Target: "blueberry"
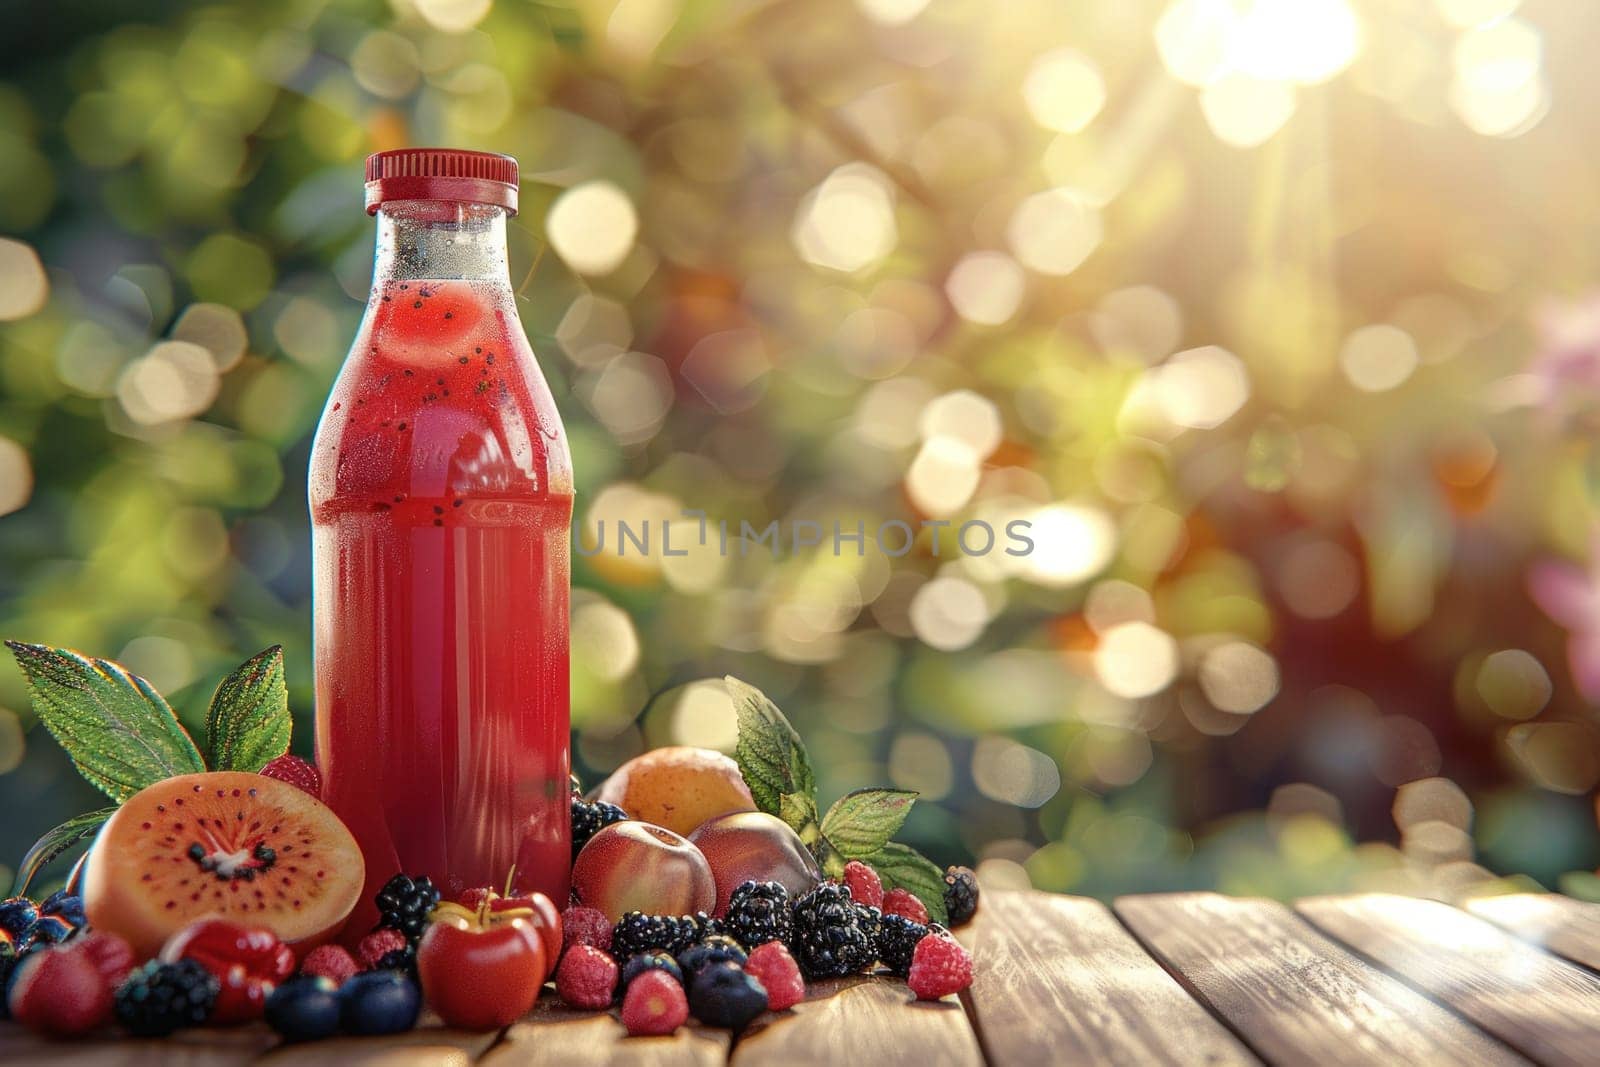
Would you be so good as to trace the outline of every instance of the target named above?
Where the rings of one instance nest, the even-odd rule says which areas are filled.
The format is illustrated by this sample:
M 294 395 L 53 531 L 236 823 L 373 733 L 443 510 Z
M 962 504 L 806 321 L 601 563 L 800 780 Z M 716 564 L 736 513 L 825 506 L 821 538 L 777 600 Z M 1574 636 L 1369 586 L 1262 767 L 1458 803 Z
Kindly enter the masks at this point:
M 347 1033 L 362 1036 L 392 1034 L 410 1030 L 415 1024 L 421 1008 L 420 990 L 416 984 L 399 972 L 385 970 L 359 974 L 346 981 L 339 991 L 342 1002 L 341 1021 Z
M 11 897 L 0 902 L 0 928 L 14 940 L 38 919 L 38 911 L 34 903 L 26 897 Z
M 68 893 L 64 890 L 57 890 L 40 905 L 39 910 L 42 915 L 58 916 L 75 927 L 83 927 L 86 923 L 83 901 L 80 896 Z
M 59 915 L 42 915 L 36 921 L 17 936 L 15 944 L 19 955 L 24 955 L 39 948 L 65 941 L 75 933 L 77 928 Z
M 690 984 L 688 1000 L 691 1013 L 704 1024 L 739 1031 L 768 1008 L 768 993 L 758 980 L 733 963 L 715 963 L 700 971 Z
M 14 946 L 8 941 L 0 939 L 0 1020 L 8 1019 L 10 1015 L 8 1006 L 10 982 L 19 962 Z
M 279 986 L 269 995 L 265 1005 L 265 1019 L 270 1027 L 290 1042 L 319 1040 L 338 1033 L 341 1019 L 341 1004 L 338 988 L 331 979 L 320 976 L 301 976 L 290 980 Z
M 721 935 L 710 935 L 678 954 L 677 961 L 684 974 L 691 978 L 709 965 L 719 963 L 731 963 L 743 965 L 748 956 L 738 942 L 729 937 Z
M 678 963 L 669 953 L 660 951 L 636 954 L 629 958 L 622 968 L 618 988 L 619 998 L 630 982 L 639 975 L 649 970 L 657 969 L 665 971 L 682 985 L 683 979 L 683 972 Z

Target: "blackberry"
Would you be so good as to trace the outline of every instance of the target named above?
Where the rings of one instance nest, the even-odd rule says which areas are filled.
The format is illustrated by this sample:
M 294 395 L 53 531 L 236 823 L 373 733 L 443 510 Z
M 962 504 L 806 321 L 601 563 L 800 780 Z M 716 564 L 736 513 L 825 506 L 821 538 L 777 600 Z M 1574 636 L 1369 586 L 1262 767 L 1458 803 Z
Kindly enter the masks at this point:
M 428 913 L 439 903 L 441 894 L 428 877 L 397 874 L 387 881 L 375 898 L 380 915 L 378 927 L 389 927 L 400 931 L 414 947 L 426 929 Z
M 972 918 L 978 906 L 979 898 L 979 888 L 974 872 L 966 867 L 952 866 L 947 868 L 944 878 L 944 901 L 950 926 L 963 925 Z
M 571 824 L 572 856 L 574 860 L 583 847 L 603 827 L 626 819 L 627 815 L 621 808 L 613 804 L 602 802 L 588 802 L 575 795 L 571 798 Z
M 153 960 L 134 970 L 118 988 L 115 997 L 115 1011 L 118 1022 L 136 1037 L 165 1037 L 181 1028 L 202 1025 L 211 1013 L 220 990 L 220 981 L 196 961 L 185 959 L 171 964 Z
M 903 978 L 908 975 L 916 943 L 929 933 L 929 927 L 896 914 L 888 914 L 881 917 L 875 944 L 877 957 L 891 972 Z
M 709 937 L 718 936 L 732 936 L 724 919 L 712 917 L 701 911 L 690 917 L 695 927 L 694 942 L 702 941 Z
M 728 962 L 742 966 L 747 958 L 746 952 L 733 938 L 723 935 L 712 935 L 701 939 L 678 955 L 677 961 L 684 975 L 691 977 L 712 964 Z
M 611 952 L 614 958 L 626 960 L 634 955 L 656 951 L 663 951 L 674 957 L 696 941 L 697 931 L 694 918 L 644 914 L 637 911 L 630 911 L 613 927 Z
M 781 883 L 773 881 L 762 882 L 746 881 L 732 891 L 724 923 L 727 931 L 749 951 L 763 943 L 775 940 L 788 941 L 792 929 L 790 901 L 788 891 Z
M 840 977 L 862 971 L 876 959 L 872 936 L 881 923 L 876 910 L 854 904 L 848 887 L 835 883 L 824 883 L 803 896 L 793 906 L 790 947 L 807 978 Z
M 392 950 L 380 957 L 374 966 L 373 970 L 392 970 L 400 972 L 413 979 L 417 980 L 417 954 L 415 945 L 409 944 L 405 948 Z

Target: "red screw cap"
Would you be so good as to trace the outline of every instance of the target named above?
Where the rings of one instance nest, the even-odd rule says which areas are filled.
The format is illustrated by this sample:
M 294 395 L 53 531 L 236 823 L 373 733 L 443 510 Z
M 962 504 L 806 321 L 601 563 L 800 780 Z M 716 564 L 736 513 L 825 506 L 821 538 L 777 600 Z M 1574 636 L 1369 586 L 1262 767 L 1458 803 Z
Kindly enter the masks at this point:
M 518 201 L 518 165 L 514 158 L 500 154 L 456 149 L 409 148 L 376 153 L 368 157 L 366 164 L 365 200 L 367 213 L 374 214 L 382 202 L 396 200 L 448 200 L 481 203 L 504 207 L 509 214 L 516 214 Z

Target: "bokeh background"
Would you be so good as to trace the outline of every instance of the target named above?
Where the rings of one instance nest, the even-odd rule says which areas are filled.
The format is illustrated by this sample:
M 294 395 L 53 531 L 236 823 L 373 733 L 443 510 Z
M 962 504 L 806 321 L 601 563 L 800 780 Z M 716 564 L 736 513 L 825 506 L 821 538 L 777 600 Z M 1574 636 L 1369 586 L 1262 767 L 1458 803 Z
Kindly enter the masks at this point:
M 817 757 L 824 803 L 851 787 L 891 783 L 924 793 L 903 835 L 941 862 L 977 862 L 985 881 L 1097 894 L 1191 886 L 1276 895 L 1354 887 L 1443 894 L 1536 882 L 1597 897 L 1600 662 L 1600 278 L 1599 11 L 1560 0 L 572 0 L 297 0 L 208 4 L 62 0 L 8 4 L 0 52 L 0 612 L 0 633 L 116 658 L 155 683 L 193 722 L 222 673 L 266 644 L 285 645 L 301 752 L 311 743 L 307 444 L 368 290 L 373 226 L 361 209 L 361 160 L 371 150 L 436 143 L 506 151 L 522 161 L 522 210 L 512 229 L 513 282 L 574 447 L 583 525 L 705 512 L 733 523 L 1030 519 L 1033 556 L 967 558 L 931 527 L 906 557 L 821 551 L 577 560 L 573 649 L 575 757 L 588 781 L 645 747 L 674 742 L 732 746 L 732 714 L 714 679 L 729 671 L 760 685 L 789 712 Z M 14 864 L 36 834 L 99 801 L 32 717 L 18 670 L 0 669 L 0 861 Z

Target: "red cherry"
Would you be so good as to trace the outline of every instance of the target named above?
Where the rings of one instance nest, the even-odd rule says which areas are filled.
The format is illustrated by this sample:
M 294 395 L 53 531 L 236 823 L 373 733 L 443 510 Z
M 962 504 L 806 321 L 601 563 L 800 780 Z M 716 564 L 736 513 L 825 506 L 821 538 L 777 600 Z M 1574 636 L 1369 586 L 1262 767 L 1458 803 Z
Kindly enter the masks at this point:
M 296 963 L 293 950 L 268 929 L 246 927 L 220 919 L 203 919 L 191 924 L 169 938 L 159 954 L 163 962 L 191 959 L 199 963 L 219 979 L 222 986 L 210 1021 L 219 1024 L 238 1023 L 260 1018 L 268 995 L 294 972 Z
M 530 919 L 539 935 L 544 949 L 546 965 L 545 981 L 553 974 L 563 948 L 563 930 L 560 914 L 551 900 L 542 893 L 535 892 L 527 895 L 507 897 L 491 897 L 488 907 L 491 914 L 525 909 L 534 912 Z
M 446 912 L 429 925 L 417 951 L 418 972 L 427 1002 L 448 1026 L 481 1031 L 503 1028 L 530 1011 L 548 974 L 544 943 L 534 923 L 522 913 L 503 919 L 488 910 L 476 913 Z

